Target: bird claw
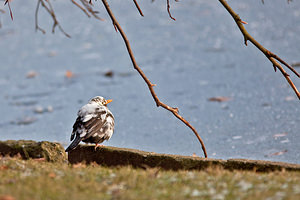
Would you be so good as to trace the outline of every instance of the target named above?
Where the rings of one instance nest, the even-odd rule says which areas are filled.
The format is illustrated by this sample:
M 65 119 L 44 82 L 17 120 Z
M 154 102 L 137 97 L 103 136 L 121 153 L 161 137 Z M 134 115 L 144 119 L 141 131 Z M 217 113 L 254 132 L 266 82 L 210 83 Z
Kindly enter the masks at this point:
M 104 145 L 96 144 L 94 150 L 96 151 L 98 147 L 102 147 Z

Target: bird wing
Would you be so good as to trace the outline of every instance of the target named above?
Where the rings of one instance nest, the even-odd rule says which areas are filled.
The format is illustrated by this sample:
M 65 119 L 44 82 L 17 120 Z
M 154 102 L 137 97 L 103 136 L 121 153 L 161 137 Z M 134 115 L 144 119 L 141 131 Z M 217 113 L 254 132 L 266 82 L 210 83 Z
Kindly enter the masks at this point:
M 75 136 L 76 135 L 80 136 L 81 140 L 84 140 L 90 137 L 96 133 L 100 135 L 105 133 L 107 125 L 106 121 L 107 121 L 108 117 L 113 117 L 111 113 L 106 107 L 102 106 L 98 107 L 93 108 L 95 109 L 87 109 L 83 107 L 78 113 L 78 116 L 73 126 L 73 131 L 71 136 L 71 140 L 73 140 Z M 110 120 L 108 121 L 112 121 L 114 120 Z
M 114 118 L 111 112 L 107 109 L 106 108 L 106 112 L 98 112 L 96 116 L 91 118 L 90 120 L 84 123 L 84 127 L 86 128 L 87 132 L 85 139 L 90 137 L 97 133 L 99 137 L 101 137 L 105 140 L 109 139 L 111 136 L 113 132 L 114 128 Z
M 71 142 L 73 140 L 77 131 L 75 130 L 78 130 L 81 126 L 81 120 L 82 122 L 81 117 L 77 117 L 77 118 L 73 126 L 73 129 L 70 140 Z

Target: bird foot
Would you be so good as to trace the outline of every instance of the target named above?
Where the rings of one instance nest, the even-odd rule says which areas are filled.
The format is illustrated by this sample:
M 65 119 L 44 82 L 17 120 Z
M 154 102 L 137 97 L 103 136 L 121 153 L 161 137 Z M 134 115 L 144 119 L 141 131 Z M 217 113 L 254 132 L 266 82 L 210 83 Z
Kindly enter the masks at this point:
M 102 147 L 104 145 L 96 144 L 94 150 L 96 151 L 98 147 Z

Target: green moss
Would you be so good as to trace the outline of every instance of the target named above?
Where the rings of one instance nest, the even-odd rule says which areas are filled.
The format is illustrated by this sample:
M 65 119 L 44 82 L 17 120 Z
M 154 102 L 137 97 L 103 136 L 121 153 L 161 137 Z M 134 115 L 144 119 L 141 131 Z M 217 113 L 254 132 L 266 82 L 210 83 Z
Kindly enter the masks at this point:
M 61 144 L 58 143 L 48 142 L 47 141 L 37 142 L 29 140 L 19 140 L 17 141 L 13 140 L 10 140 L 6 141 L 0 141 L 0 155 L 5 156 L 5 155 L 14 156 L 20 155 L 23 159 L 36 158 L 44 158 L 48 161 L 55 162 L 63 162 L 67 160 L 67 157 Z

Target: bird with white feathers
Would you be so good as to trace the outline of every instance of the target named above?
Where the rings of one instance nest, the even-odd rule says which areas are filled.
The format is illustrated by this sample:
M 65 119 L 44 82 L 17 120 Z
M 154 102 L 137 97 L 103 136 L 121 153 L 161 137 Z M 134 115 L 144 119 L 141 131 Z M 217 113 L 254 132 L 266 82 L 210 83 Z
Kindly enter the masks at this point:
M 114 116 L 107 107 L 107 104 L 113 100 L 106 100 L 100 96 L 96 96 L 89 101 L 88 104 L 84 105 L 78 112 L 76 121 L 73 126 L 73 129 L 70 140 L 73 141 L 65 151 L 67 152 L 70 151 L 76 147 L 82 141 L 86 143 L 96 143 L 95 150 L 99 144 L 106 140 L 110 139 L 113 133 L 114 129 Z

